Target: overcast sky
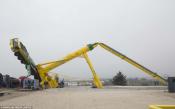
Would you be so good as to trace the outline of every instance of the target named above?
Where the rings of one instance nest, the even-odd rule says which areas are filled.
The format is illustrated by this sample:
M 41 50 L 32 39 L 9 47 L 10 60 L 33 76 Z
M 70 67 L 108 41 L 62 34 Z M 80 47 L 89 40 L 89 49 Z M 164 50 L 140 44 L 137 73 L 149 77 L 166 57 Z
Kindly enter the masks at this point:
M 10 50 L 9 41 L 12 38 L 17 37 L 24 43 L 35 63 L 41 63 L 59 59 L 69 53 L 82 47 L 87 44 L 92 43 L 97 41 L 105 43 L 150 69 L 163 76 L 175 76 L 175 4 L 175 0 L 0 0 L 0 72 L 4 74 L 10 74 L 11 76 L 18 77 L 23 75 L 27 75 L 24 65 L 20 64 L 20 63 Z M 107 52 L 99 47 L 88 53 L 96 71 L 101 78 L 110 78 L 115 75 L 119 71 L 121 71 L 129 77 L 149 77 L 144 73 L 131 65 Z M 87 64 L 83 58 L 77 58 L 60 67 L 56 68 L 53 72 L 59 73 L 80 78 L 91 78 L 92 76 Z

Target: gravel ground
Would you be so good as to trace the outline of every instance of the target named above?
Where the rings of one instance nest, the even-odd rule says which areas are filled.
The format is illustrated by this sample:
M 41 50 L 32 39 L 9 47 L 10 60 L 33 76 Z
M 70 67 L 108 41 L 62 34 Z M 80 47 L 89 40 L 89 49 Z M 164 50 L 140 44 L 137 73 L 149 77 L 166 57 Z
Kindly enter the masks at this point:
M 149 87 L 141 88 L 135 87 L 137 88 L 131 87 L 131 91 L 129 86 L 124 88 L 116 87 L 100 89 L 93 89 L 89 87 L 71 87 L 69 88 L 55 89 L 51 89 L 39 91 L 28 93 L 23 92 L 25 96 L 14 97 L 14 98 L 2 100 L 0 102 L 0 106 L 32 106 L 33 109 L 148 109 L 149 104 L 159 104 L 163 105 L 166 104 L 175 105 L 175 94 L 171 93 L 169 93 L 163 89 L 157 90 L 146 90 L 150 88 Z

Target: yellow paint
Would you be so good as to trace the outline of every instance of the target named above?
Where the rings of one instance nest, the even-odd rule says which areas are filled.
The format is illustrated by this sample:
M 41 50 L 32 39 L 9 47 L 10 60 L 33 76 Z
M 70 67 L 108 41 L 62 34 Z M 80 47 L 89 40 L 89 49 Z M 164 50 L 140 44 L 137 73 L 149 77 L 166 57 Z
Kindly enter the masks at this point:
M 175 105 L 151 105 L 150 104 L 149 109 L 175 109 Z
M 85 52 L 83 55 L 86 60 L 86 61 L 88 64 L 90 68 L 93 75 L 93 82 L 97 89 L 98 88 L 103 88 L 103 86 L 98 75 L 96 73 L 90 60 L 87 54 Z

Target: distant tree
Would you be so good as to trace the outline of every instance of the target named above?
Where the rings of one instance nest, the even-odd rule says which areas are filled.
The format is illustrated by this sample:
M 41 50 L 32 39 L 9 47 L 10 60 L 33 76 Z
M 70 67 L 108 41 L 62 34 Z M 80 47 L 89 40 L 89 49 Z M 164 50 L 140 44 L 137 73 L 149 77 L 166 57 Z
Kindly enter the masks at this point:
M 124 86 L 128 84 L 127 83 L 126 76 L 121 73 L 123 72 L 118 71 L 120 72 L 116 74 L 113 78 L 112 83 L 115 85 L 120 85 Z

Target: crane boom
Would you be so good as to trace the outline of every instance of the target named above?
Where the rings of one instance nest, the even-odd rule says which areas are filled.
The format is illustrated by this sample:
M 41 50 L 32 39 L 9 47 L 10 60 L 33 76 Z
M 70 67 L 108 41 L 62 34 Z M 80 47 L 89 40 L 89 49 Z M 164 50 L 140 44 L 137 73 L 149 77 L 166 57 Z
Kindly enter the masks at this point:
M 103 48 L 116 56 L 117 56 L 122 59 L 129 63 L 130 64 L 141 70 L 152 77 L 160 81 L 161 83 L 166 84 L 167 82 L 168 81 L 156 73 L 143 66 L 137 62 L 126 56 L 112 48 L 107 45 L 103 43 L 95 43 L 94 46 L 95 47 L 98 45 L 102 47 Z
M 155 79 L 160 81 L 161 83 L 166 84 L 167 82 L 168 81 L 156 73 L 150 70 L 137 62 L 128 57 L 123 54 L 119 52 L 107 45 L 106 44 L 97 42 L 97 43 L 87 45 L 87 46 L 80 49 L 75 52 L 72 53 L 63 58 L 62 62 L 56 62 L 52 65 L 48 66 L 48 70 L 54 69 L 54 68 L 59 66 L 77 57 L 82 55 L 83 54 L 92 50 L 99 45 L 101 47 L 111 53 L 120 58 L 124 60 L 130 64 L 141 70 L 145 73 L 149 75 Z
M 34 75 L 35 78 L 39 80 L 42 87 L 45 87 L 45 83 L 48 83 L 51 88 L 58 87 L 58 86 L 55 80 L 52 79 L 48 74 L 49 71 L 53 70 L 53 69 L 62 65 L 78 57 L 83 56 L 88 64 L 92 72 L 94 81 L 93 80 L 94 85 L 98 88 L 102 88 L 103 87 L 101 82 L 93 67 L 93 66 L 87 54 L 87 52 L 92 51 L 95 47 L 99 46 L 118 57 L 124 60 L 130 64 L 136 67 L 141 70 L 147 74 L 160 81 L 161 83 L 165 84 L 168 82 L 164 78 L 160 76 L 156 73 L 143 66 L 135 61 L 119 52 L 114 49 L 103 43 L 99 43 L 99 42 L 93 44 L 89 44 L 86 46 L 76 51 L 71 53 L 59 60 L 54 61 L 41 64 L 35 65 L 32 59 L 29 55 L 26 48 L 25 47 L 18 39 L 14 38 L 15 39 L 11 39 L 10 43 L 12 51 L 13 51 L 18 58 L 26 67 L 30 74 L 30 75 Z

